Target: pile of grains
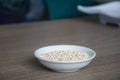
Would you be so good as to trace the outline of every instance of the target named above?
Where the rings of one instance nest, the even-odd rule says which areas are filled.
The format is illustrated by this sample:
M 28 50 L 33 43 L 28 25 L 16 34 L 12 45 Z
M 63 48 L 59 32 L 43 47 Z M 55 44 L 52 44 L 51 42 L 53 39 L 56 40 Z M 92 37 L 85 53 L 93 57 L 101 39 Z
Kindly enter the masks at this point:
M 54 61 L 59 61 L 72 62 L 70 61 L 74 62 L 72 61 L 78 61 L 83 60 L 89 58 L 89 55 L 87 53 L 80 51 L 72 51 L 68 50 L 64 50 L 62 51 L 56 51 L 45 53 L 40 55 L 41 58 Z

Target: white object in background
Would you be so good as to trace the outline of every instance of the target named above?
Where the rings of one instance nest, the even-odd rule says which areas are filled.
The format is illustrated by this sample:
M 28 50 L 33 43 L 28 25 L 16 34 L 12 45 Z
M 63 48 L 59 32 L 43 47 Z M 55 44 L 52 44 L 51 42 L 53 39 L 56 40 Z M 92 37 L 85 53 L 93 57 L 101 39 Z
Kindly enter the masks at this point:
M 100 19 L 101 23 L 105 23 L 103 24 L 109 23 L 118 24 L 120 27 L 120 1 L 112 1 L 114 2 L 110 2 L 95 6 L 84 6 L 78 5 L 78 7 L 77 7 L 79 11 L 81 11 L 88 14 L 99 14 L 100 15 Z
M 93 50 L 85 47 L 72 45 L 52 45 L 54 46 L 49 46 L 41 48 L 36 50 L 34 54 L 35 56 L 40 62 L 42 64 L 48 68 L 49 68 L 55 71 L 60 72 L 73 72 L 77 71 L 86 66 L 95 58 L 96 54 Z M 81 51 L 87 53 L 90 57 L 86 59 L 78 61 L 72 62 L 67 62 L 63 61 L 65 62 L 59 61 L 48 60 L 41 58 L 41 54 L 44 54 L 50 52 L 56 51 L 60 51 L 63 50 L 61 51 L 65 50 L 76 51 Z
M 30 21 L 34 21 L 41 20 L 44 18 L 45 10 L 44 0 L 30 0 L 30 8 L 28 12 L 25 17 L 26 19 L 26 20 Z

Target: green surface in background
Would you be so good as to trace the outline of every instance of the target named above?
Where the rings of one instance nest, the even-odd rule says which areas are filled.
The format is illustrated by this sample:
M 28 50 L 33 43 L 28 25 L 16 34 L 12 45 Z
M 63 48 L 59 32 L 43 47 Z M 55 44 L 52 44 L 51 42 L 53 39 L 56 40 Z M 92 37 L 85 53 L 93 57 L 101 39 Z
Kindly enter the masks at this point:
M 85 5 L 86 6 L 93 5 L 93 0 L 46 0 L 48 12 L 48 15 L 50 19 L 54 19 L 67 18 L 80 16 L 85 15 L 83 13 L 78 11 L 77 9 L 77 5 Z

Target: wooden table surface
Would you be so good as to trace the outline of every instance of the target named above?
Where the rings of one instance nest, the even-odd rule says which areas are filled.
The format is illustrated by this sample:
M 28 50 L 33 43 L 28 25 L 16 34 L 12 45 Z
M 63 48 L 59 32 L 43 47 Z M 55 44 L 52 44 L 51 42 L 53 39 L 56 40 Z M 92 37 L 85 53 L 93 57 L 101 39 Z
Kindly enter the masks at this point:
M 29 23 L 17 24 L 5 25 L 1 25 L 0 28 L 0 80 L 120 80 L 120 30 L 118 27 L 114 26 L 107 26 L 100 24 L 97 18 L 91 18 L 85 17 L 87 18 L 82 18 L 64 19 L 60 20 L 48 21 L 37 22 Z M 56 45 L 57 44 L 68 44 L 85 46 L 93 49 L 96 51 L 97 55 L 93 62 L 86 67 L 82 69 L 79 71 L 71 73 L 58 73 L 48 69 L 42 66 L 34 56 L 33 54 L 35 50 L 41 47 L 52 45 Z

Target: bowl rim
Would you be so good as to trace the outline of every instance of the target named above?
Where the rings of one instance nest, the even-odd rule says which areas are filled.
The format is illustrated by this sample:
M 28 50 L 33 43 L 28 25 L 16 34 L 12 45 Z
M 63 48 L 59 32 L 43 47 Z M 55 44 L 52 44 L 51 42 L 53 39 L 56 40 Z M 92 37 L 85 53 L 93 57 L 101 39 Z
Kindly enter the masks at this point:
M 38 60 L 49 62 L 56 63 L 79 63 L 89 61 L 93 59 L 94 57 L 95 59 L 96 53 L 93 49 L 83 46 L 73 45 L 49 45 L 51 46 L 47 46 L 39 48 L 35 50 L 34 55 Z M 93 53 L 93 56 L 89 58 L 83 60 L 77 61 L 56 61 L 44 59 L 37 55 L 38 53 L 39 55 L 38 51 L 41 49 L 49 47 L 53 47 L 54 46 L 69 46 L 80 47 L 85 48 L 89 50 Z

